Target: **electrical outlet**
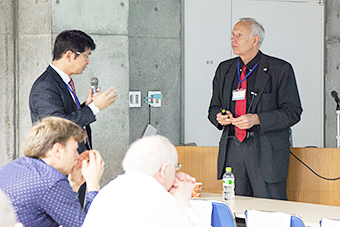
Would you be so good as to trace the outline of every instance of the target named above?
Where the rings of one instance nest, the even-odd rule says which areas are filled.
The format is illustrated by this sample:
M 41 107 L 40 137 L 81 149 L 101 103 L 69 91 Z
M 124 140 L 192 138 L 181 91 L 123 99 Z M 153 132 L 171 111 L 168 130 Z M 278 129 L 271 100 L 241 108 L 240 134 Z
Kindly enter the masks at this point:
M 148 97 L 151 97 L 149 105 L 153 107 L 161 107 L 162 94 L 161 91 L 148 91 Z
M 129 107 L 141 107 L 141 91 L 129 91 Z

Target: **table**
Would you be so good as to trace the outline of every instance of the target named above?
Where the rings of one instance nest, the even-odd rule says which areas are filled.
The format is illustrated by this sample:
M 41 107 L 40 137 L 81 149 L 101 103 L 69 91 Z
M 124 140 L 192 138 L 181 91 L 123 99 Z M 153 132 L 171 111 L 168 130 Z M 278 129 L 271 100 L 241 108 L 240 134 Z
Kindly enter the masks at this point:
M 318 177 L 314 174 L 294 157 L 290 155 L 289 169 L 287 183 L 287 196 L 290 201 L 305 202 L 309 203 L 336 206 L 340 206 L 340 180 L 325 180 Z M 217 171 L 218 147 L 177 146 L 178 156 L 178 162 L 182 164 L 181 171 L 195 177 L 197 181 L 203 183 L 202 192 L 222 194 L 222 181 L 217 179 Z M 292 153 L 319 174 L 325 177 L 332 178 L 340 177 L 339 169 L 340 157 L 340 148 L 290 148 Z
M 249 209 L 253 209 L 267 211 L 282 212 L 299 215 L 305 222 L 306 226 L 311 227 L 319 227 L 321 218 L 340 219 L 340 207 L 298 202 L 269 199 L 268 199 L 240 196 L 235 196 L 235 200 L 228 203 L 235 215 L 235 217 L 245 219 L 245 211 Z M 202 193 L 200 199 L 218 201 L 222 201 L 222 194 L 207 193 Z

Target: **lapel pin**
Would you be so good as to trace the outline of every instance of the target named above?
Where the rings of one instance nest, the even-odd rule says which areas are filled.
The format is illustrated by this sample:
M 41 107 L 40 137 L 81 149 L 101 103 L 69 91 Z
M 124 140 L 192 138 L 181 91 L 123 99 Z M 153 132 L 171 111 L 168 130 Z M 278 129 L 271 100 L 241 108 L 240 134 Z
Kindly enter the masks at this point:
M 267 70 L 267 68 L 263 68 L 263 71 L 266 72 Z

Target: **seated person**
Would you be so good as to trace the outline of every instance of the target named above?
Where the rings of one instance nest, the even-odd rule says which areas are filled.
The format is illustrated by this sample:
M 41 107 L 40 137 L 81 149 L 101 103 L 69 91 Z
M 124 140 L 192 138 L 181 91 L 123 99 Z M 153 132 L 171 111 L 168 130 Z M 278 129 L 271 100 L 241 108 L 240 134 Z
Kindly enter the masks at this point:
M 169 140 L 161 136 L 151 136 L 138 140 L 132 144 L 127 152 L 122 164 L 126 174 L 120 175 L 105 186 L 98 194 L 94 200 L 84 221 L 83 227 L 102 226 L 111 226 L 128 227 L 132 226 L 145 227 L 184 227 L 203 226 L 192 209 L 190 203 L 191 194 L 195 184 L 195 179 L 183 173 L 176 173 L 178 157 L 176 148 L 171 144 Z
M 23 225 L 22 224 L 17 222 L 17 218 L 14 210 L 5 193 L 0 190 L 0 226 L 3 227 L 23 227 Z
M 104 163 L 99 152 L 95 150 L 87 151 L 79 155 L 77 151 L 78 143 L 85 139 L 86 134 L 82 128 L 69 120 L 58 117 L 47 117 L 34 124 L 26 136 L 24 143 L 24 157 L 19 158 L 0 169 L 0 187 L 8 196 L 16 212 L 19 221 L 26 227 L 40 227 L 53 226 L 74 227 L 81 226 L 88 208 L 100 189 L 99 182 L 104 170 Z M 81 207 L 77 194 L 78 188 L 86 181 L 88 188 L 84 210 Z

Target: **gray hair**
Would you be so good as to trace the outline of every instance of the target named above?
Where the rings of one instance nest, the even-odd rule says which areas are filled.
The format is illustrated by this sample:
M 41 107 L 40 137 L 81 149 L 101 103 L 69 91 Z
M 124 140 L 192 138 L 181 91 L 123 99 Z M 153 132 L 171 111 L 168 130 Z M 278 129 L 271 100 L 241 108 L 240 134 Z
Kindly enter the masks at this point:
M 262 25 L 258 23 L 255 19 L 251 18 L 240 18 L 239 21 L 242 22 L 250 22 L 251 24 L 251 29 L 252 29 L 250 38 L 252 38 L 257 35 L 260 39 L 259 41 L 259 45 L 261 46 L 263 41 L 265 37 L 265 31 Z
M 176 148 L 171 143 L 168 139 L 159 135 L 142 138 L 136 141 L 132 144 L 128 150 L 122 163 L 124 170 L 130 172 L 143 172 L 147 174 L 152 176 L 159 171 L 162 165 L 166 163 L 170 165 L 177 165 L 178 156 Z

